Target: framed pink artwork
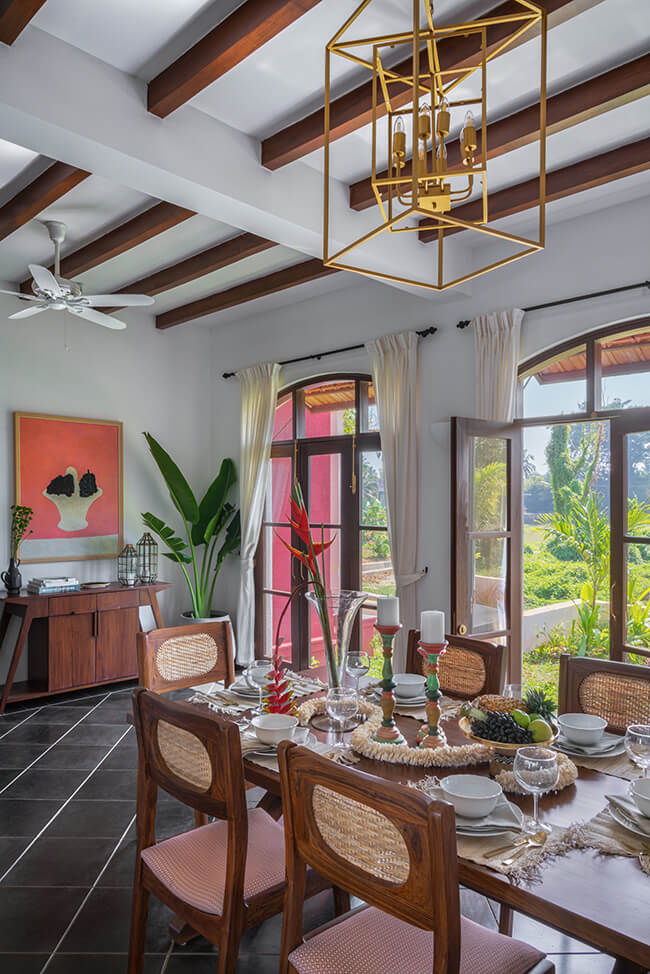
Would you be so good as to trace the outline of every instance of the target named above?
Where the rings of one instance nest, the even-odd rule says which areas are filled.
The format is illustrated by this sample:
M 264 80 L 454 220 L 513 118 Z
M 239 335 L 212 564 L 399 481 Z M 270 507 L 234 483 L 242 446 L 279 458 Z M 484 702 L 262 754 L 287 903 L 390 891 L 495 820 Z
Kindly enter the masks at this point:
M 21 543 L 20 557 L 23 563 L 66 561 L 117 557 L 123 544 L 122 422 L 49 415 L 14 412 L 16 503 L 33 508 L 32 532 Z

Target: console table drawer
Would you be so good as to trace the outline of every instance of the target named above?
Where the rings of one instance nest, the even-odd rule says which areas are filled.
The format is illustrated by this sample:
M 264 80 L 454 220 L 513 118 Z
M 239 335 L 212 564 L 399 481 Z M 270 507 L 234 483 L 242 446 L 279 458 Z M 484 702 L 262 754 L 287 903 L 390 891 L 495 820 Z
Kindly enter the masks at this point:
M 99 611 L 122 608 L 138 607 L 144 601 L 148 604 L 148 593 L 135 589 L 125 588 L 124 591 L 113 592 L 96 595 L 97 605 Z
M 52 597 L 49 600 L 49 615 L 52 616 L 80 614 L 94 612 L 96 608 L 96 595 L 75 595 L 70 596 Z

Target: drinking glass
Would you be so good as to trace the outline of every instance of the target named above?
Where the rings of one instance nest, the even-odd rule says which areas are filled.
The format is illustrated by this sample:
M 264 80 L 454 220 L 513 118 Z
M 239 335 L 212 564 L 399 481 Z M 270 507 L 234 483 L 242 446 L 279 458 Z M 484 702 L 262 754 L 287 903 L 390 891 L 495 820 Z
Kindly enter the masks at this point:
M 523 688 L 521 684 L 506 684 L 504 688 L 504 697 L 509 698 L 522 699 L 523 693 Z
M 650 725 L 646 724 L 633 724 L 628 726 L 625 736 L 625 746 L 630 759 L 642 768 L 642 777 L 648 777 L 648 769 L 650 766 Z
M 263 711 L 263 690 L 269 673 L 272 668 L 272 663 L 270 660 L 256 659 L 249 664 L 245 671 L 245 678 L 248 685 L 252 688 L 258 690 L 259 696 L 258 709 L 254 712 L 260 715 Z
M 529 746 L 518 749 L 515 755 L 513 769 L 514 776 L 518 784 L 527 792 L 533 794 L 533 819 L 527 818 L 524 823 L 525 831 L 531 833 L 542 831 L 550 833 L 552 827 L 540 823 L 539 819 L 538 800 L 541 793 L 549 791 L 556 785 L 559 777 L 559 770 L 557 753 L 547 748 Z
M 344 747 L 343 736 L 346 723 L 356 715 L 358 710 L 358 696 L 356 690 L 346 687 L 329 688 L 326 698 L 326 708 L 329 716 L 335 724 L 337 733 L 341 738 L 335 747 Z
M 359 687 L 360 679 L 368 673 L 370 666 L 370 659 L 367 653 L 363 652 L 348 653 L 346 664 L 346 671 L 348 675 L 354 679 L 357 696 L 359 696 Z

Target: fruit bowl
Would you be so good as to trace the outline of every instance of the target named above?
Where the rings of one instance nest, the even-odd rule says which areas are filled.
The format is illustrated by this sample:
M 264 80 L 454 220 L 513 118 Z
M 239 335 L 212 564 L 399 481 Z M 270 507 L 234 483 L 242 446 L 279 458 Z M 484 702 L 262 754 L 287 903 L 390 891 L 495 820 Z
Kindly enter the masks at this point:
M 550 738 L 543 741 L 516 743 L 508 743 L 490 740 L 489 739 L 477 736 L 471 731 L 471 720 L 467 717 L 462 717 L 459 721 L 459 727 L 464 736 L 470 740 L 493 748 L 498 753 L 510 755 L 514 754 L 519 748 L 528 746 L 547 747 L 553 744 L 557 739 L 559 733 L 559 729 L 553 721 L 549 722 L 553 732 Z

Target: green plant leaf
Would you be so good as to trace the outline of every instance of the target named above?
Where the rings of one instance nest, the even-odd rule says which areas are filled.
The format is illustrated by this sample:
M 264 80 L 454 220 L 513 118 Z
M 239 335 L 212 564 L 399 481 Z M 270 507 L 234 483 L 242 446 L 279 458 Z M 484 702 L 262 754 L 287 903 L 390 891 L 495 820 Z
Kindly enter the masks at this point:
M 185 563 L 191 562 L 191 557 L 184 553 L 188 546 L 186 542 L 181 538 L 176 536 L 172 528 L 168 526 L 160 519 L 148 511 L 142 515 L 143 524 L 152 532 L 158 536 L 167 547 L 171 549 L 171 554 L 163 553 L 172 560 Z
M 218 534 L 227 519 L 227 513 L 220 522 L 223 511 L 227 504 L 227 497 L 237 480 L 236 468 L 232 459 L 227 458 L 222 461 L 219 473 L 207 490 L 199 505 L 199 515 L 192 527 L 192 540 L 195 545 L 208 543 L 215 532 Z M 232 505 L 228 505 L 231 513 L 233 509 Z M 217 532 L 216 527 L 221 524 Z
M 187 523 L 193 524 L 199 520 L 199 507 L 195 497 L 186 479 L 176 464 L 164 449 L 151 434 L 145 432 L 144 434 L 153 457 L 167 485 L 172 501 Z
M 237 553 L 241 545 L 241 529 L 240 514 L 238 510 L 230 522 L 226 531 L 226 536 L 218 554 L 217 563 L 219 567 L 227 555 Z

